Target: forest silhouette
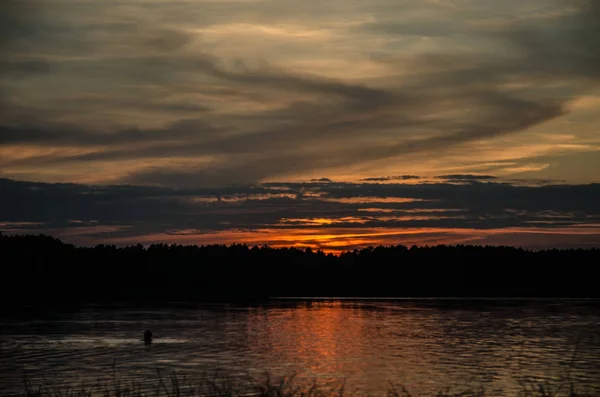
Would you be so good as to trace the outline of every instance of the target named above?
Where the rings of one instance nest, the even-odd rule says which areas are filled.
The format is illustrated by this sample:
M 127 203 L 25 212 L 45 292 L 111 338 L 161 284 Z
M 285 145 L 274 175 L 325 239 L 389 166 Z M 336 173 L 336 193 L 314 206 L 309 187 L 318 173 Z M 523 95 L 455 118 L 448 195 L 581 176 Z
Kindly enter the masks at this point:
M 69 303 L 86 302 L 151 301 L 155 302 L 180 300 L 201 301 L 259 301 L 273 297 L 598 297 L 600 248 L 532 251 L 506 246 L 457 246 L 408 247 L 400 245 L 371 247 L 345 252 L 337 256 L 317 250 L 243 245 L 207 245 L 203 246 L 154 244 L 147 247 L 140 245 L 117 247 L 113 245 L 99 245 L 95 247 L 77 247 L 47 235 L 0 235 L 0 277 L 4 301 L 44 304 L 61 301 Z

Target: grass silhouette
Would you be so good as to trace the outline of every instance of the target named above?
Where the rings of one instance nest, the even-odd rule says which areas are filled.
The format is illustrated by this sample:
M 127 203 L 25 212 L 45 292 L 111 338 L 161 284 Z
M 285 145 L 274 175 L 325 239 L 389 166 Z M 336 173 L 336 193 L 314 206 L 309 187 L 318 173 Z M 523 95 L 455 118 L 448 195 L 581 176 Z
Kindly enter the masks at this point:
M 115 373 L 111 384 L 92 386 L 48 387 L 41 385 L 35 385 L 28 379 L 24 380 L 24 397 L 345 397 L 361 397 L 365 394 L 347 392 L 343 381 L 333 386 L 322 386 L 315 380 L 310 383 L 298 381 L 294 375 L 275 378 L 268 373 L 261 379 L 235 379 L 221 372 L 216 372 L 212 375 L 192 380 L 174 372 L 165 378 L 158 369 L 157 374 L 151 385 L 142 386 L 134 381 L 124 381 Z M 521 389 L 515 394 L 507 395 L 517 397 L 596 397 L 600 395 L 581 392 L 571 379 L 563 379 L 556 384 L 530 383 L 520 383 Z M 434 397 L 480 397 L 491 396 L 483 386 L 466 388 L 460 391 L 444 390 L 428 395 Z M 402 385 L 395 384 L 390 382 L 385 393 L 378 395 L 382 397 L 419 397 L 425 395 L 412 392 Z

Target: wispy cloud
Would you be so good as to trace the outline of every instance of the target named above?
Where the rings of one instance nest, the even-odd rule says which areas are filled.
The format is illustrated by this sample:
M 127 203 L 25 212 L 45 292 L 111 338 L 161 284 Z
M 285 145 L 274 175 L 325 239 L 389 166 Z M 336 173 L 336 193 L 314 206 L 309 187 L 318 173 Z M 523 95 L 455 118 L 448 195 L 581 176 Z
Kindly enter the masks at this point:
M 584 181 L 596 180 L 589 167 L 583 167 L 563 156 L 567 153 L 600 151 L 600 142 L 586 138 L 600 120 L 573 104 L 598 95 L 600 26 L 599 1 L 476 2 L 468 0 L 448 2 L 415 1 L 329 2 L 180 1 L 174 2 L 144 0 L 128 3 L 73 1 L 26 1 L 7 1 L 0 19 L 1 50 L 0 147 L 0 165 L 6 177 L 40 180 L 146 184 L 176 187 L 212 187 L 233 183 L 250 184 L 279 179 L 296 180 L 332 175 L 346 180 L 407 173 L 434 175 L 471 174 L 516 175 L 528 172 L 533 177 L 557 177 L 568 163 Z M 544 144 L 548 161 L 535 161 L 529 147 Z M 499 160 L 516 164 L 490 171 L 473 169 Z M 548 137 L 541 143 L 539 136 L 565 136 L 565 129 L 571 137 L 562 146 Z M 567 129 L 567 125 L 587 116 L 585 128 Z

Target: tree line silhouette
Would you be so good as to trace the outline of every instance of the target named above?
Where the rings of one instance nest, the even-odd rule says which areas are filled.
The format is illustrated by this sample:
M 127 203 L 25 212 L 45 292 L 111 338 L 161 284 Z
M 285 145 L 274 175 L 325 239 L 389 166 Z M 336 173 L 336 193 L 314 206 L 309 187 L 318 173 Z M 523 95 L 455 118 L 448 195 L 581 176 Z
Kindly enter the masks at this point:
M 0 282 L 5 300 L 38 303 L 62 300 L 66 302 L 139 300 L 148 301 L 198 300 L 235 301 L 257 301 L 274 297 L 598 297 L 600 248 L 532 251 L 512 247 L 492 246 L 443 245 L 422 247 L 390 246 L 377 246 L 345 252 L 337 256 L 310 249 L 276 248 L 238 244 L 201 246 L 156 244 L 145 247 L 139 244 L 130 246 L 99 245 L 95 247 L 77 247 L 46 235 L 0 235 Z

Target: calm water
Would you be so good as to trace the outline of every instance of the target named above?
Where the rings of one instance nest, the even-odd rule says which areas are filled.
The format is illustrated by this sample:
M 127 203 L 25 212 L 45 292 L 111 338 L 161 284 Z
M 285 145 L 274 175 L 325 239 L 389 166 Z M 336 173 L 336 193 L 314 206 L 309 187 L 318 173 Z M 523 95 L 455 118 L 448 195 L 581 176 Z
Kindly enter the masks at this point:
M 267 371 L 275 375 L 297 374 L 299 380 L 316 378 L 322 383 L 346 380 L 346 390 L 375 393 L 386 392 L 389 382 L 401 383 L 417 394 L 424 394 L 449 387 L 482 384 L 493 394 L 515 394 L 519 380 L 539 380 L 549 383 L 556 382 L 568 375 L 596 394 L 600 394 L 600 313 L 598 301 L 413 301 L 346 300 L 342 301 L 281 301 L 258 307 L 245 307 L 226 305 L 173 305 L 161 308 L 102 307 L 92 306 L 77 311 L 31 312 L 25 310 L 5 316 L 0 320 L 0 394 L 21 393 L 24 374 L 35 383 L 56 384 L 102 384 L 110 379 L 114 364 L 119 376 L 134 379 L 142 385 L 155 378 L 157 367 L 168 375 L 172 369 L 189 377 L 220 369 L 234 376 L 261 376 Z M 149 328 L 156 338 L 151 346 L 145 346 L 141 340 L 143 331 Z

